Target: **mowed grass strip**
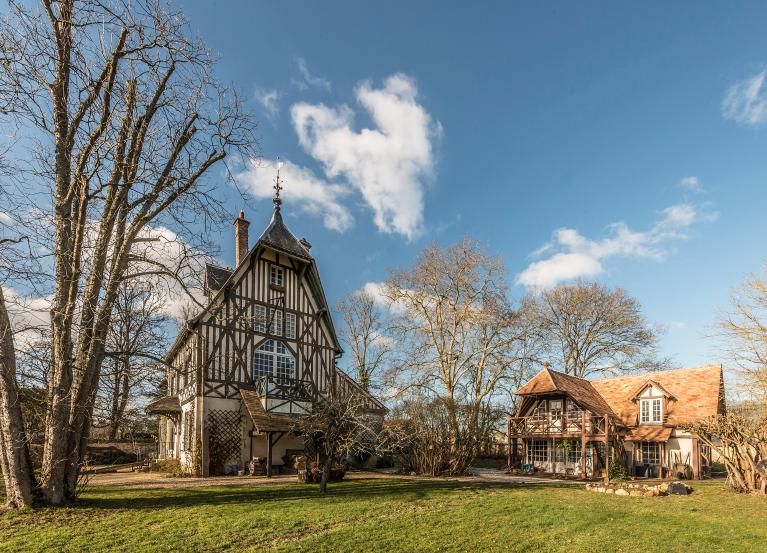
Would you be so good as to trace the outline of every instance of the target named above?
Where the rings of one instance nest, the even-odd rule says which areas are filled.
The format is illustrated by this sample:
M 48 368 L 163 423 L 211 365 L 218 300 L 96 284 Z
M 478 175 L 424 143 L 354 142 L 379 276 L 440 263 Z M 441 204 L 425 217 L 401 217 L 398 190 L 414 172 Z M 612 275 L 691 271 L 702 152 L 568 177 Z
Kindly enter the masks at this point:
M 583 487 L 567 485 L 517 485 L 437 480 L 391 479 L 352 480 L 330 486 L 326 496 L 319 495 L 315 486 L 295 484 L 169 489 L 130 489 L 122 487 L 92 487 L 75 507 L 27 512 L 11 512 L 0 515 L 0 551 L 267 551 L 483 551 L 612 552 L 681 551 L 710 552 L 767 551 L 767 498 L 727 493 L 720 482 L 694 483 L 695 493 L 688 497 L 640 498 L 614 496 L 584 491 Z

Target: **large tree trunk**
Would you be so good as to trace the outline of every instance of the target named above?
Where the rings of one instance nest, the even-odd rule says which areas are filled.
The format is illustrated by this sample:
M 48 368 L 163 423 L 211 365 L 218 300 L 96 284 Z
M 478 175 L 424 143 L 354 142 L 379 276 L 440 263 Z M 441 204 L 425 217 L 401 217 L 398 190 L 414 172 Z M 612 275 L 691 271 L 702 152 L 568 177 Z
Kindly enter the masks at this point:
M 32 506 L 36 484 L 27 442 L 16 379 L 16 360 L 12 332 L 1 285 L 0 287 L 0 468 L 3 474 L 8 506 L 16 508 Z

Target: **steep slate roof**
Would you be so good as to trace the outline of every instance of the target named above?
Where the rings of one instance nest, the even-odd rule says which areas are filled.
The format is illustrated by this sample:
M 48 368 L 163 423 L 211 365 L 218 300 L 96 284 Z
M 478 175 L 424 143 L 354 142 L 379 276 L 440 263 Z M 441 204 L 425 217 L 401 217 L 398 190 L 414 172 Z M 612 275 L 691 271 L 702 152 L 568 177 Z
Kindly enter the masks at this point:
M 666 401 L 666 417 L 665 424 L 675 426 L 707 418 L 725 411 L 723 377 L 722 365 L 708 365 L 704 366 L 598 380 L 592 381 L 593 386 L 605 399 L 616 413 L 627 426 L 637 426 L 639 402 L 631 400 L 641 385 L 650 381 L 656 382 L 676 398 Z
M 308 251 L 294 235 L 290 231 L 284 223 L 279 209 L 275 209 L 270 224 L 262 234 L 258 241 L 289 254 L 307 260 L 312 259 Z
M 205 286 L 209 291 L 214 292 L 220 290 L 232 274 L 234 270 L 207 263 L 206 262 L 205 272 Z
M 579 405 L 597 415 L 615 415 L 610 406 L 595 388 L 590 381 L 546 368 L 544 368 L 524 386 L 517 391 L 516 395 L 537 395 L 554 393 L 558 392 L 566 394 L 576 401 Z
M 181 408 L 178 397 L 174 396 L 167 396 L 158 399 L 152 402 L 145 407 L 145 412 L 149 414 L 181 413 Z

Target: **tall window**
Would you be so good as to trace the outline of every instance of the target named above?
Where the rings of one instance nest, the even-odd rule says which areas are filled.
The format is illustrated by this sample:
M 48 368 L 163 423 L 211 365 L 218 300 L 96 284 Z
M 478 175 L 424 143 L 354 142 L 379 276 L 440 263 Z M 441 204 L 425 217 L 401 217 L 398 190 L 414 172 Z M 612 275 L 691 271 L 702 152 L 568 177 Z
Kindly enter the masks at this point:
M 640 422 L 645 423 L 662 423 L 662 411 L 661 398 L 657 399 L 642 399 L 640 403 Z
M 269 315 L 267 318 L 267 308 L 262 305 L 255 305 L 255 318 L 253 326 L 255 332 L 264 334 L 268 325 L 270 334 L 279 336 L 283 336 L 283 314 L 282 310 L 271 308 L 269 310 Z M 293 315 L 294 319 L 293 320 L 295 323 L 295 316 Z
M 296 339 L 296 317 L 295 313 L 286 312 L 285 315 L 285 337 L 291 339 Z
M 254 355 L 253 376 L 254 380 L 264 376 L 273 376 L 281 380 L 290 380 L 295 378 L 295 360 L 283 342 L 272 340 L 267 340 L 257 349 Z
M 274 266 L 272 266 L 270 272 L 270 284 L 281 287 L 285 286 L 284 285 L 284 272 L 282 268 Z
M 566 462 L 569 464 L 580 464 L 582 461 L 582 442 L 578 439 L 570 440 L 570 445 L 567 450 L 566 457 Z
M 543 463 L 548 461 L 548 440 L 531 440 L 527 453 L 527 459 L 528 463 Z

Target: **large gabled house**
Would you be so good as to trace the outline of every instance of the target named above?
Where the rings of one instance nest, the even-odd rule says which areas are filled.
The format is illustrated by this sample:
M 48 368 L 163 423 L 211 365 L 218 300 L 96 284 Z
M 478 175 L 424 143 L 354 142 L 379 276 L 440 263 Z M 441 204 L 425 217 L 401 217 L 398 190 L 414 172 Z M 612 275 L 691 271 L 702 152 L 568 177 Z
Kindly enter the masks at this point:
M 546 367 L 515 393 L 521 397 L 516 415 L 510 418 L 508 432 L 511 439 L 519 444 L 519 463 L 528 471 L 596 478 L 605 476 L 610 462 L 619 462 L 628 468 L 629 474 L 639 477 L 703 477 L 711 471 L 711 451 L 694 436 L 682 428 L 684 424 L 725 413 L 723 370 L 720 364 L 587 381 Z
M 374 417 L 387 411 L 378 400 L 366 392 L 336 365 L 342 352 L 309 242 L 294 236 L 282 220 L 279 181 L 271 221 L 251 249 L 248 244 L 248 224 L 242 212 L 235 222 L 236 264 L 232 269 L 210 265 L 206 266 L 205 285 L 208 302 L 204 310 L 185 325 L 166 356 L 168 395 L 147 406 L 147 412 L 160 416 L 159 435 L 159 458 L 178 460 L 201 471 L 204 475 L 229 472 L 246 467 L 253 459 L 263 460 L 268 474 L 292 454 L 300 453 L 304 447 L 303 437 L 291 432 L 295 418 L 307 414 L 315 403 L 332 392 L 347 393 L 353 391 L 363 395 L 366 407 Z

